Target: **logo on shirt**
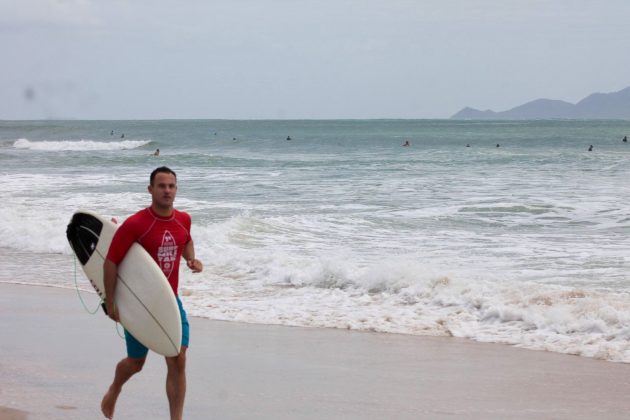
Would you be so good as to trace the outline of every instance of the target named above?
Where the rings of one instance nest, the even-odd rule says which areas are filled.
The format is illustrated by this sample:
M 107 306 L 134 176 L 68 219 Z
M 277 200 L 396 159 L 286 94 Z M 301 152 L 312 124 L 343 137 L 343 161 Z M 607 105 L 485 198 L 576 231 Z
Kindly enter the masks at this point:
M 158 249 L 157 256 L 159 265 L 166 277 L 169 278 L 175 264 L 177 253 L 178 247 L 173 236 L 169 231 L 165 231 L 163 237 L 162 241 L 162 245 Z

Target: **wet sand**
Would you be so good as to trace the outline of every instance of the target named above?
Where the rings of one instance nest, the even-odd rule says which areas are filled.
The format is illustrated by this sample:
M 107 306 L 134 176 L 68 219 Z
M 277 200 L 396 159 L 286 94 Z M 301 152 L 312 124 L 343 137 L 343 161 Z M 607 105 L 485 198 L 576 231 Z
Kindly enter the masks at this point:
M 191 317 L 191 346 L 188 353 L 188 391 L 185 412 L 185 419 L 511 419 L 625 419 L 630 417 L 630 365 L 444 337 L 426 337 L 220 322 Z M 124 356 L 124 341 L 118 336 L 114 324 L 100 312 L 92 316 L 86 313 L 73 290 L 0 283 L 0 327 L 4 334 L 0 346 L 0 419 L 102 419 L 99 408 L 101 397 L 111 380 L 115 364 Z M 161 356 L 151 354 L 143 371 L 128 383 L 120 397 L 116 412 L 118 419 L 168 418 L 168 408 L 164 391 L 165 365 Z

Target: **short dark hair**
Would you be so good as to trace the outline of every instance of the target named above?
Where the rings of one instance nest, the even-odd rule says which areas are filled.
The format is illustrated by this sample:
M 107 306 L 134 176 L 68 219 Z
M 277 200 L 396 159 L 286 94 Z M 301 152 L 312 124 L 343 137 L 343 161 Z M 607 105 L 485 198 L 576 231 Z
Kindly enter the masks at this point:
M 178 177 L 177 176 L 175 172 L 169 168 L 165 166 L 163 166 L 157 168 L 153 170 L 150 176 L 150 185 L 153 185 L 155 177 L 157 173 L 167 173 L 171 174 L 176 178 Z

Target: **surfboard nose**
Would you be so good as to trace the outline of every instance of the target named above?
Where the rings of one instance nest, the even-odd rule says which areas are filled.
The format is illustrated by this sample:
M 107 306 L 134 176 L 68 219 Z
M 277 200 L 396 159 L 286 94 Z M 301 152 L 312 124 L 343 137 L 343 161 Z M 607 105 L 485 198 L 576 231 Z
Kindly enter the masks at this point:
M 89 214 L 77 212 L 73 216 L 67 227 L 66 234 L 67 238 L 77 257 L 82 265 L 86 264 L 95 250 L 103 225 L 97 218 Z

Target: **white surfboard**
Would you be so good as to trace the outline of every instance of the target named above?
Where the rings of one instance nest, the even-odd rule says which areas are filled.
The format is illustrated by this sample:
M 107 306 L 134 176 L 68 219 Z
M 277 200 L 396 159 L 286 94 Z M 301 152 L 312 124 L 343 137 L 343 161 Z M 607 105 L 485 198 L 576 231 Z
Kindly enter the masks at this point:
M 118 280 L 115 293 L 115 301 L 121 324 L 139 341 L 150 349 L 165 356 L 173 357 L 179 355 L 182 334 L 180 312 L 173 292 L 164 274 L 157 264 L 141 245 L 134 243 L 118 267 Z M 85 273 L 96 291 L 102 298 L 106 300 L 103 278 L 103 264 L 112 239 L 117 227 L 114 223 L 94 213 L 87 211 L 77 211 L 73 216 L 66 233 L 71 246 L 80 262 Z

